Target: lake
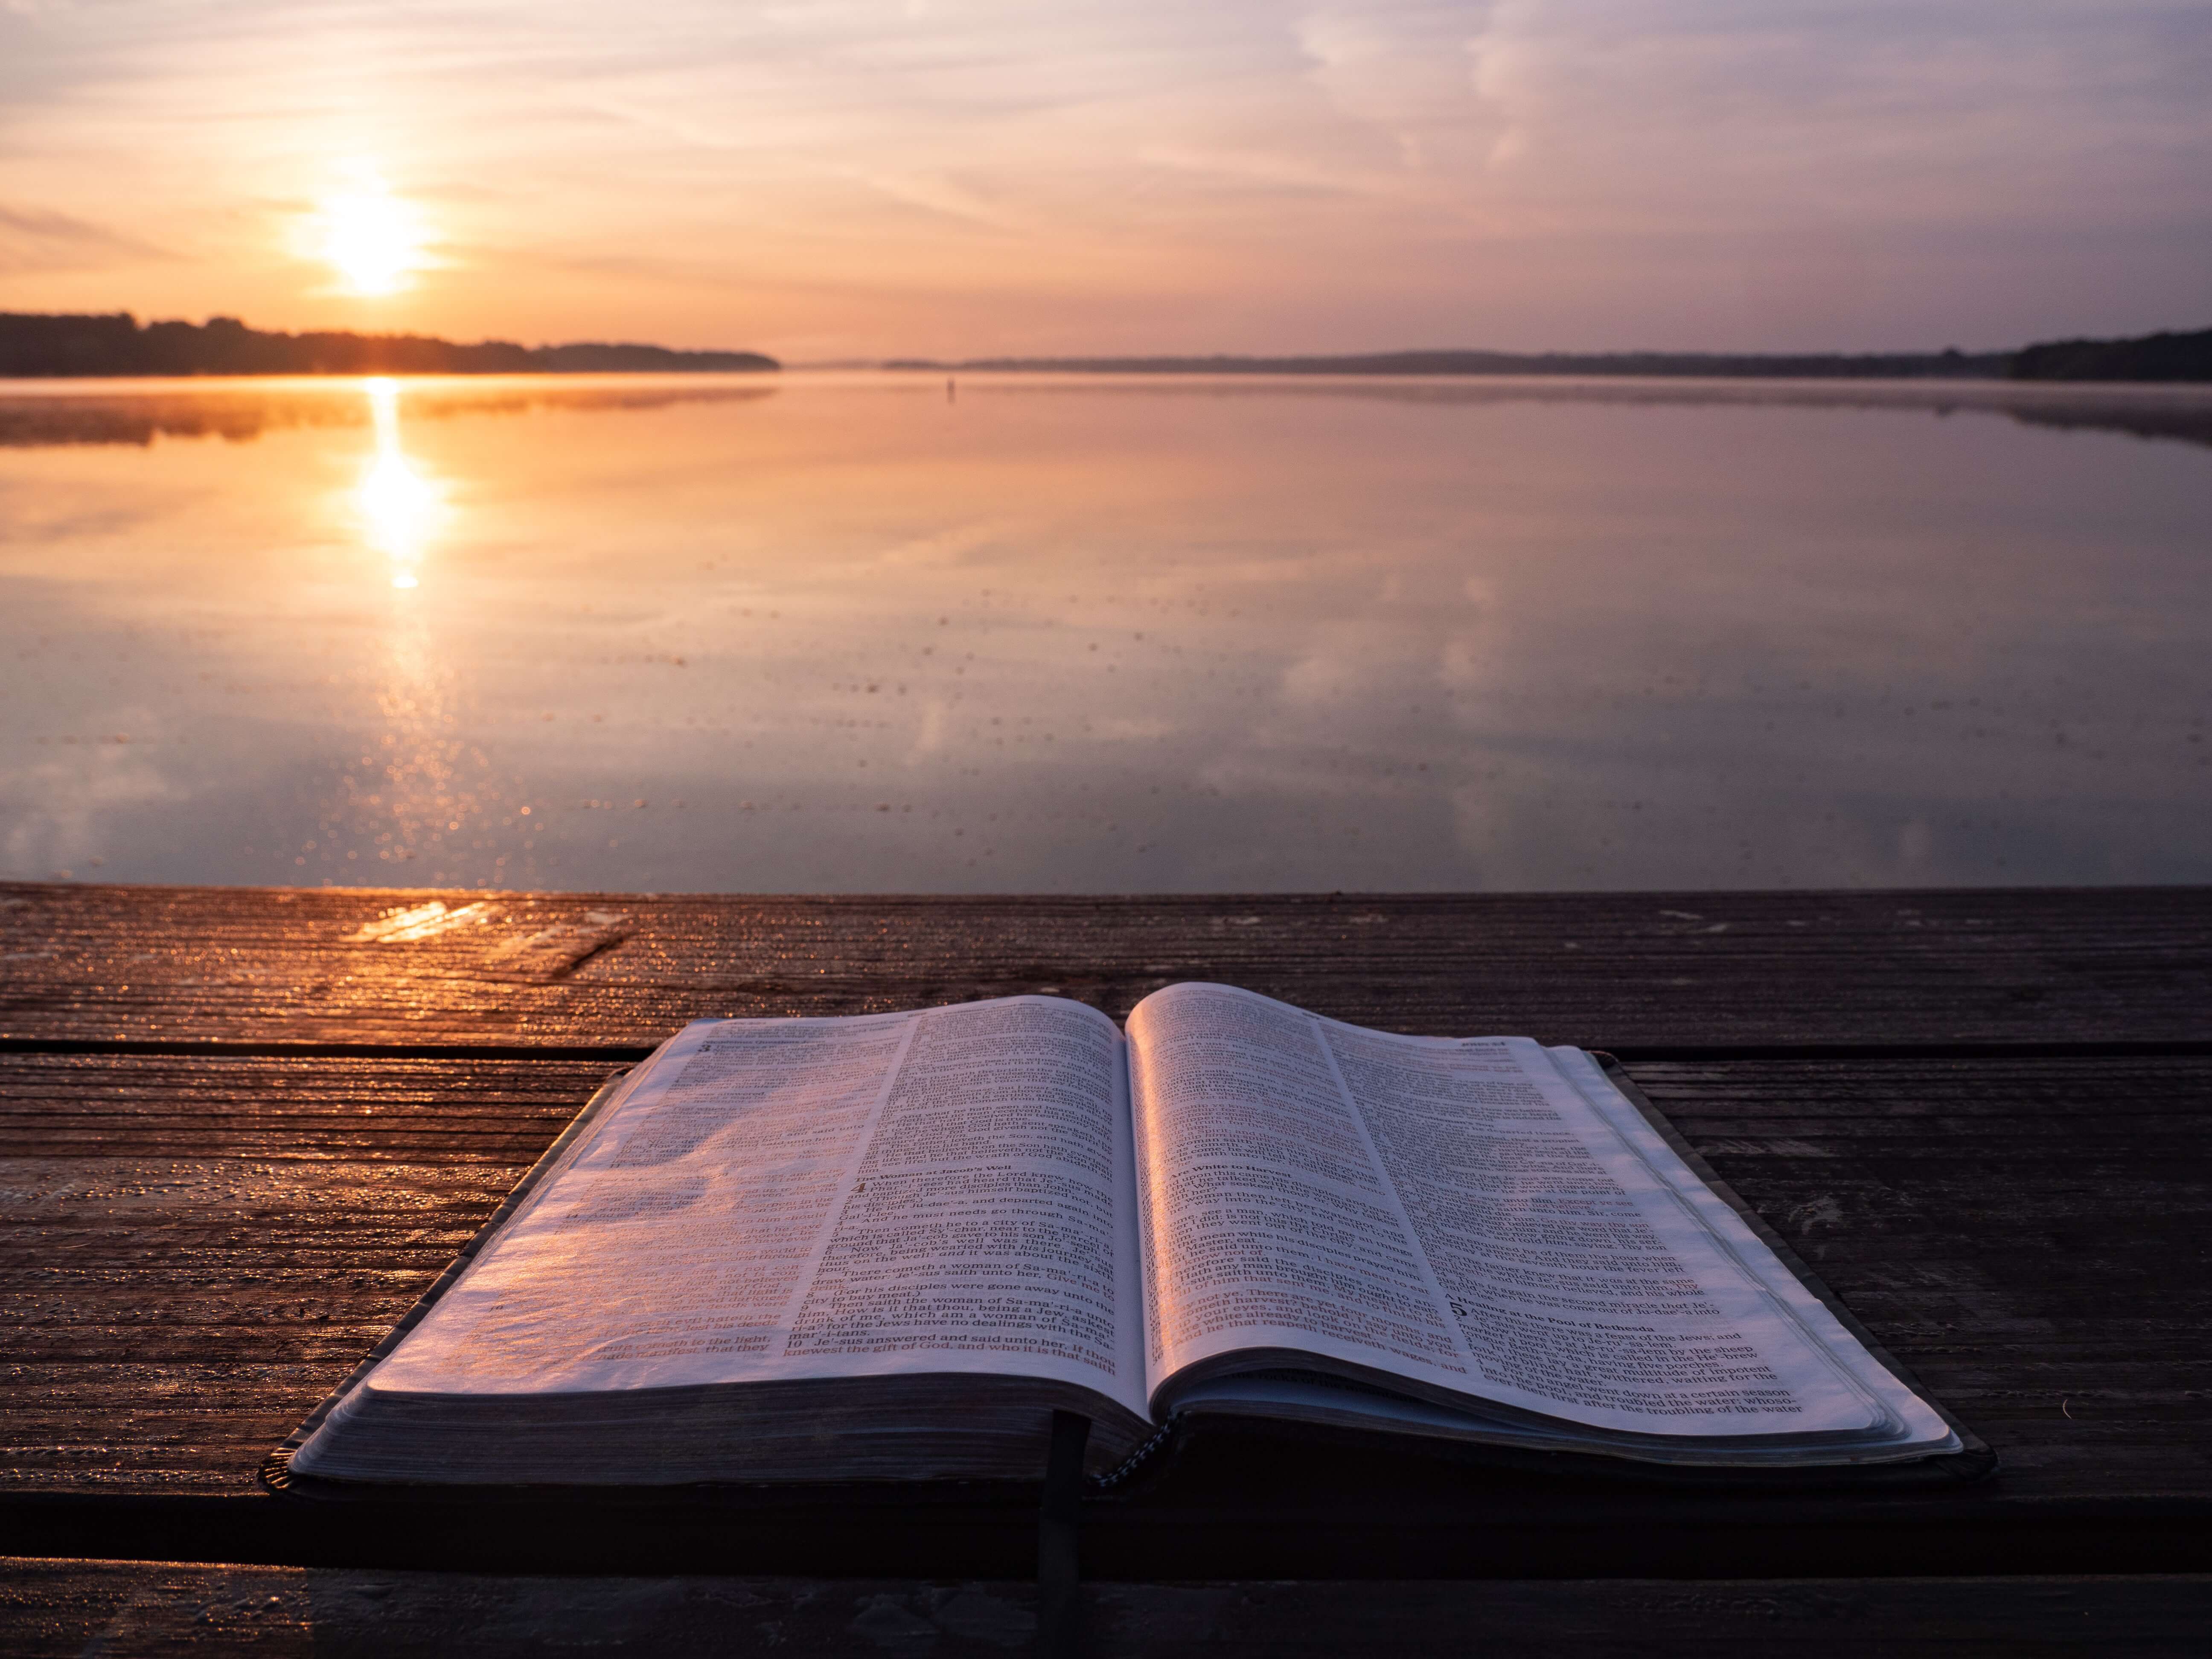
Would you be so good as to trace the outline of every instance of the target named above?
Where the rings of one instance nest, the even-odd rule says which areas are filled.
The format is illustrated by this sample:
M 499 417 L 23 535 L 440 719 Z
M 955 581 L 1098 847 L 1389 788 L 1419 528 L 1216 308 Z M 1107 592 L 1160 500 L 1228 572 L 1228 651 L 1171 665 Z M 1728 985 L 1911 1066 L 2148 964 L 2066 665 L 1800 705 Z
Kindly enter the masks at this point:
M 1942 384 L 785 374 L 777 377 L 0 384 L 0 871 L 11 877 L 215 884 L 849 892 L 1630 889 L 2212 882 L 2212 391 Z

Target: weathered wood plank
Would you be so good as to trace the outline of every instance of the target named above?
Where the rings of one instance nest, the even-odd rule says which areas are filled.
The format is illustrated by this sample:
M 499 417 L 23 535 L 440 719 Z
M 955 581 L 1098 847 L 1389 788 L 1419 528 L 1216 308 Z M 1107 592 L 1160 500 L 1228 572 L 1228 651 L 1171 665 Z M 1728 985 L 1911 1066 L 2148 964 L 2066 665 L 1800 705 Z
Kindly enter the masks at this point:
M 404 1311 L 605 1073 L 581 1062 L 12 1054 L 0 1060 L 0 1490 L 17 1494 L 250 1495 L 258 1459 Z M 2004 1454 L 2008 1473 L 1973 1503 L 2026 1506 L 2169 1498 L 2212 1504 L 2212 1413 L 2206 1410 L 2202 1335 L 2212 1316 L 2212 1055 L 2037 1058 L 1645 1063 L 1635 1074 L 1720 1171 L 1810 1260 L 1881 1338 Z M 1293 1492 L 1276 1495 L 1281 1525 L 1297 1519 Z
M 11 1056 L 0 1060 L 0 1490 L 249 1491 L 266 1449 L 406 1310 L 608 1073 L 605 1066 L 573 1062 L 223 1060 Z
M 1494 1659 L 1722 1659 L 1789 1652 L 1802 1659 L 2124 1653 L 2142 1659 L 2199 1655 L 2212 1613 L 2212 1577 L 2197 1577 L 1644 1581 L 1335 1582 L 1086 1585 L 1083 1594 L 1084 1651 L 1097 1656 L 1482 1654 Z M 553 1649 L 650 1653 L 667 1659 L 760 1652 L 794 1658 L 860 1652 L 1000 1656 L 1035 1648 L 1036 1587 L 1025 1583 L 745 1577 L 558 1577 L 19 1559 L 0 1561 L 0 1645 L 21 1659 L 124 1658 L 185 1651 L 333 1656 L 535 1656 Z
M 1224 980 L 1363 1024 L 1431 1032 L 1523 1031 L 1551 1040 L 1626 1049 L 1731 1046 L 2212 1041 L 2212 889 L 1661 895 L 1463 895 L 998 899 L 545 896 L 130 888 L 25 884 L 0 887 L 0 1038 L 651 1044 L 688 1018 L 738 1014 L 855 1012 L 1048 989 L 1120 1012 L 1152 988 L 1184 978 Z
M 2108 1060 L 1778 1061 L 1638 1065 L 1637 1081 L 1716 1169 L 1765 1216 L 1942 1399 L 2002 1444 L 2009 1489 L 2094 1477 L 2096 1464 L 2130 1465 L 2159 1490 L 2212 1490 L 2212 1416 L 2199 1363 L 2212 1308 L 2212 1060 L 2129 1057 Z

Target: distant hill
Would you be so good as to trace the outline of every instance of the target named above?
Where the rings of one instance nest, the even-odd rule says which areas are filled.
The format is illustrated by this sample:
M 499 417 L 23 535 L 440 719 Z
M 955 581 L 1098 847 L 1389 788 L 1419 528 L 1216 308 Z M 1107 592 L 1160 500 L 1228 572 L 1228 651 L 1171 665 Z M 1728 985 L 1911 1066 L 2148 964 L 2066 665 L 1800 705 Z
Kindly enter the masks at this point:
M 0 378 L 273 374 L 477 374 L 775 371 L 781 365 L 772 357 L 752 352 L 675 350 L 647 344 L 584 343 L 528 348 L 505 340 L 460 344 L 430 337 L 325 332 L 291 334 L 257 331 L 232 318 L 213 318 L 204 325 L 165 320 L 140 326 L 131 314 L 0 314 Z
M 1588 376 L 1827 379 L 2010 379 L 2043 380 L 2212 382 L 2212 330 L 2108 341 L 2079 340 L 2037 343 L 2015 351 L 1987 353 L 1740 354 L 1637 352 L 1522 354 L 1474 350 L 1425 350 L 1342 356 L 1225 356 L 895 360 L 883 368 L 927 371 L 1328 375 Z
M 1965 354 L 1954 349 L 1938 353 L 1768 355 L 1638 352 L 1520 354 L 1474 350 L 1422 350 L 1347 356 L 993 358 L 957 361 L 905 360 L 886 362 L 885 368 L 971 372 L 1008 371 L 1103 373 L 1397 375 L 1553 375 L 1830 379 L 1999 378 L 2008 373 L 2012 354 Z
M 2212 329 L 2187 333 L 2166 332 L 2118 340 L 2077 339 L 2033 344 L 2013 356 L 2012 378 L 2035 380 L 2089 381 L 2212 382 Z
M 882 368 L 912 371 L 1418 376 L 1487 375 L 1835 379 L 1961 379 L 2082 381 L 2212 382 L 2212 330 L 2111 340 L 2040 342 L 2012 352 L 1748 354 L 1632 352 L 1531 354 L 1448 349 L 1329 356 L 1176 356 L 892 359 Z M 232 318 L 138 324 L 131 315 L 0 313 L 0 378 L 273 374 L 480 374 L 775 371 L 781 364 L 763 353 L 684 350 L 638 343 L 583 343 L 531 347 L 497 339 L 465 344 L 429 337 L 329 331 L 292 334 L 257 331 Z

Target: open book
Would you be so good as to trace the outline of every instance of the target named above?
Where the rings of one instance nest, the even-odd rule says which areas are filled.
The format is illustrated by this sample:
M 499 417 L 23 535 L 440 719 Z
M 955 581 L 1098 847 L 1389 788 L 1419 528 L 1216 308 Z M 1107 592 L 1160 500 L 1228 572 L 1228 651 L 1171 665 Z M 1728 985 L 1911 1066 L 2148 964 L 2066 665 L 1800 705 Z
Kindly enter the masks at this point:
M 1121 1030 L 1083 1004 L 1028 996 L 884 1016 L 702 1022 L 684 1028 L 599 1103 L 414 1324 L 328 1404 L 290 1460 L 298 1474 L 358 1481 L 576 1485 L 1033 1476 L 1056 1408 L 1090 1416 L 1091 1468 L 1110 1469 L 1171 1426 L 1215 1415 L 1679 1464 L 1795 1466 L 1920 1460 L 1960 1450 L 1959 1434 L 1843 1325 L 1583 1052 L 1516 1038 L 1429 1039 L 1376 1033 L 1224 986 L 1188 982 L 1146 997 Z

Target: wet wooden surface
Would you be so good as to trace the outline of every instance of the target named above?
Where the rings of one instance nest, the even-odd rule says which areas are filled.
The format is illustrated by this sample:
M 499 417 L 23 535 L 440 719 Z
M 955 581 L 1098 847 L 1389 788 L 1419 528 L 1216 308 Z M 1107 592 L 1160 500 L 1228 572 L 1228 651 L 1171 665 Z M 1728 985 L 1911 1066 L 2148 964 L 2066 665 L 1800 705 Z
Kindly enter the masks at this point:
M 1666 1494 L 1452 1472 L 1395 1470 L 1388 1513 L 1362 1513 L 1356 1493 L 1374 1469 L 1266 1460 L 1085 1521 L 1091 1569 L 1131 1576 L 1490 1577 L 1976 1572 L 2212 1570 L 2212 890 L 1278 899 L 837 901 L 127 890 L 28 885 L 0 891 L 0 1548 L 36 1554 L 318 1562 L 339 1576 L 284 1577 L 279 1600 L 392 1560 L 369 1519 L 304 1531 L 255 1486 L 258 1460 L 404 1310 L 605 1076 L 684 1018 L 716 1014 L 855 1012 L 1036 989 L 1080 996 L 1116 1012 L 1163 981 L 1221 978 L 1367 1024 L 1425 1031 L 1516 1030 L 1621 1051 L 1644 1091 L 1899 1357 L 2004 1456 L 1996 1483 L 1935 1498 Z M 917 1520 L 802 1509 L 702 1536 L 711 1571 L 1018 1575 L 1034 1530 L 1015 1501 Z M 1770 1596 L 1795 1646 L 1850 1629 L 1865 1587 Z M 133 1568 L 42 1580 L 52 1618 L 93 1617 Z M 222 1582 L 198 1569 L 197 1590 L 126 1590 L 144 1619 L 222 1601 Z M 1307 1629 L 1296 1595 L 1268 1590 L 1244 1631 Z M 1893 1585 L 1899 1619 L 1935 1630 L 1939 1614 Z M 2132 1604 L 2088 1589 L 2085 1630 Z M 481 1612 L 510 1592 L 488 1578 L 467 1601 Z M 431 1529 L 419 1551 L 479 1547 Z
M 1119 1015 L 1144 994 L 1179 979 L 1220 979 L 1356 1022 L 1425 1032 L 1506 1030 L 1618 1051 L 1765 1046 L 2205 1042 L 2212 997 L 2212 889 L 1818 894 L 1316 896 L 1146 899 L 549 897 L 0 884 L 0 1040 L 647 1046 L 692 1017 L 860 1012 L 1037 990 L 1080 997 Z
M 0 1054 L 0 1304 L 7 1311 L 0 1390 L 0 1491 L 252 1493 L 258 1460 L 406 1310 L 610 1070 L 585 1060 Z M 2019 1498 L 2212 1492 L 2207 1332 L 2212 1332 L 2212 1054 L 1638 1061 L 1632 1073 L 1698 1149 L 1936 1393 L 2004 1452 L 2004 1492 Z
M 2042 1579 L 1603 1581 L 1447 1583 L 1410 1581 L 1089 1585 L 1084 1593 L 1085 1650 L 1172 1658 L 1239 1652 L 1322 1656 L 1468 1654 L 1494 1659 L 2015 1659 L 2023 1655 L 2197 1659 L 2212 1620 L 2212 1578 L 2198 1576 L 2124 1578 L 2069 1576 Z M 562 1578 L 20 1559 L 0 1562 L 0 1621 L 15 1659 L 128 1659 L 190 1650 L 361 1659 L 500 1659 L 548 1652 L 629 1650 L 674 1659 L 759 1653 L 790 1659 L 873 1653 L 995 1659 L 1032 1648 L 1036 1627 L 1035 1586 L 1017 1581 L 948 1582 L 693 1577 Z

